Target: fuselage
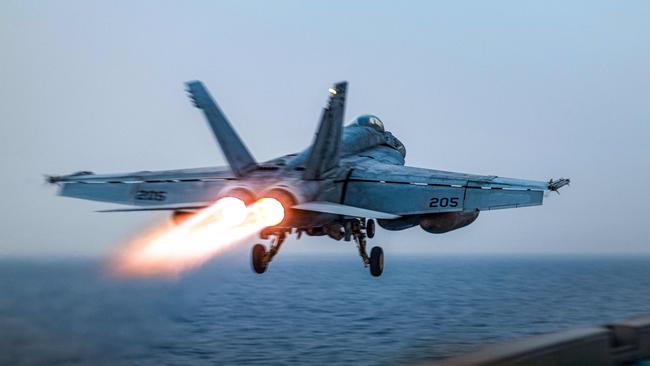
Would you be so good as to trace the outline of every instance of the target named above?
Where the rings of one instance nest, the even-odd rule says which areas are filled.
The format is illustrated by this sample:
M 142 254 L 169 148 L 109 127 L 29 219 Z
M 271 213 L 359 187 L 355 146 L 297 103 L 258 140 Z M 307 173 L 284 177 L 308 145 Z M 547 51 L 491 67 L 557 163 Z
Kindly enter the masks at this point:
M 346 180 L 351 170 L 357 168 L 371 168 L 378 165 L 404 165 L 406 152 L 404 145 L 394 136 L 389 132 L 362 125 L 354 122 L 343 128 L 340 156 L 340 162 L 338 167 L 329 172 L 325 178 L 320 180 L 303 180 L 302 175 L 306 162 L 311 150 L 308 148 L 299 153 L 285 155 L 267 162 L 261 165 L 262 169 L 251 173 L 249 181 L 256 182 L 256 187 L 250 187 L 256 194 L 263 195 L 266 190 L 281 189 L 290 192 L 294 197 L 295 203 L 302 201 L 325 201 L 343 203 L 346 195 Z M 303 211 L 288 210 L 286 220 L 279 226 L 289 228 L 294 228 L 322 226 L 338 220 L 341 216 L 331 214 Z

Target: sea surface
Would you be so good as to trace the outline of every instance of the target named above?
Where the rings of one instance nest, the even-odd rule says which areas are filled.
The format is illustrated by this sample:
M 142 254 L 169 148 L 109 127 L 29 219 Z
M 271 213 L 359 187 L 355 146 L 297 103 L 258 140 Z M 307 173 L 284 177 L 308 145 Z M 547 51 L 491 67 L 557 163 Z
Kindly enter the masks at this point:
M 34 260 L 0 259 L 0 365 L 263 365 L 342 364 L 369 365 L 402 364 L 437 358 L 475 349 L 478 345 L 584 325 L 597 325 L 643 313 L 650 313 L 650 257 L 636 257 L 387 256 L 385 275 L 378 279 L 371 277 L 354 256 L 277 256 L 265 275 L 252 274 L 246 257 L 231 255 L 219 258 L 177 279 L 127 279 L 107 276 L 102 262 L 91 260 Z

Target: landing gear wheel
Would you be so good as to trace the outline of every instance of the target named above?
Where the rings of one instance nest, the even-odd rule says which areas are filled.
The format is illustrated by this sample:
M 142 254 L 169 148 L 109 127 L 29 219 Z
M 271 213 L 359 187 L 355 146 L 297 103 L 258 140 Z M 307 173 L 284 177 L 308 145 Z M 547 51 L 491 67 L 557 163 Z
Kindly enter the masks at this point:
M 368 238 L 373 238 L 375 234 L 375 221 L 372 219 L 368 219 L 366 223 L 366 234 Z
M 383 251 L 381 247 L 373 247 L 371 251 L 370 258 L 370 272 L 373 277 L 378 277 L 382 274 L 384 265 L 384 258 Z
M 267 269 L 267 264 L 268 266 L 266 251 L 265 246 L 261 244 L 255 244 L 252 249 L 251 256 L 252 261 L 251 262 L 254 272 L 260 274 L 264 273 Z

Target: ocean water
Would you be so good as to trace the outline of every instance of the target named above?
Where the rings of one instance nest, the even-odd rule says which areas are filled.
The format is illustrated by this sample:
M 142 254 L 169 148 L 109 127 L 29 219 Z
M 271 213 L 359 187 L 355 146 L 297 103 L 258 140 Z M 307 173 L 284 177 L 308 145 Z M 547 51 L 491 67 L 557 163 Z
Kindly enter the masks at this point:
M 247 257 L 239 255 L 224 256 L 176 280 L 111 278 L 106 276 L 100 261 L 49 261 L 0 259 L 0 365 L 117 365 L 344 364 L 367 365 L 400 364 L 438 358 L 474 349 L 482 344 L 559 330 L 574 326 L 602 324 L 650 311 L 650 257 L 467 257 L 439 256 L 423 257 L 387 256 L 385 273 L 380 279 L 372 278 L 354 256 L 281 256 L 274 260 L 268 273 L 259 277 L 250 270 Z

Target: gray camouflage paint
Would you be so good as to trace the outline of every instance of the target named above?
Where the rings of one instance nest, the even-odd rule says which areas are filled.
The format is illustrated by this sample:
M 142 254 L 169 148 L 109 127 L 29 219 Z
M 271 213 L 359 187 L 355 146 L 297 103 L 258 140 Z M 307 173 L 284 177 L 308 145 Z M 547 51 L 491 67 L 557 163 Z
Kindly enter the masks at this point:
M 61 186 L 59 194 L 63 196 L 137 206 L 138 208 L 109 211 L 194 209 L 206 206 L 237 188 L 250 191 L 257 199 L 278 190 L 288 193 L 295 208 L 289 219 L 282 223 L 283 227 L 309 228 L 322 226 L 345 217 L 391 219 L 416 215 L 450 212 L 468 212 L 542 205 L 545 190 L 555 191 L 569 182 L 567 178 L 547 182 L 458 173 L 405 166 L 406 147 L 394 136 L 383 129 L 383 123 L 375 116 L 363 115 L 343 128 L 343 123 L 347 83 L 338 83 L 332 88 L 328 105 L 324 110 L 314 143 L 301 153 L 286 155 L 261 164 L 256 163 L 217 105 L 200 82 L 189 82 L 188 90 L 195 105 L 202 109 L 231 167 L 215 167 L 161 171 L 147 171 L 119 174 L 95 174 L 86 172 L 50 177 L 48 181 Z

